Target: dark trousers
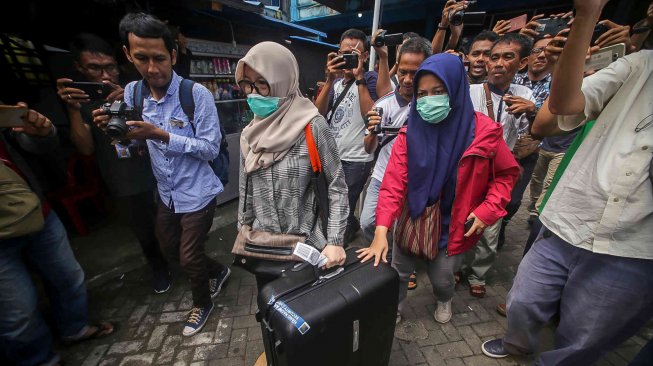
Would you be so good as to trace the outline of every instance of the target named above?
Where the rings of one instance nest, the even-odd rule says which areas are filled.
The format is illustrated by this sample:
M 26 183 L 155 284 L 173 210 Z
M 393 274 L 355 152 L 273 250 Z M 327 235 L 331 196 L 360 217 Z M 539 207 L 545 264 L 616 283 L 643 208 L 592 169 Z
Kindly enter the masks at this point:
M 360 228 L 360 224 L 354 214 L 357 202 L 364 188 L 366 182 L 369 177 L 373 162 L 350 162 L 345 160 L 341 161 L 346 183 L 348 188 L 349 213 L 347 221 L 347 226 L 345 238 L 352 235 Z
M 209 292 L 209 277 L 216 277 L 222 270 L 224 266 L 205 255 L 204 243 L 211 226 L 216 203 L 213 199 L 208 205 L 198 211 L 187 213 L 176 213 L 159 201 L 156 223 L 156 233 L 163 253 L 169 261 L 178 261 L 190 280 L 194 307 L 204 307 L 210 304 L 211 300 Z
M 506 207 L 507 214 L 503 220 L 508 221 L 516 214 L 520 207 L 524 193 L 531 179 L 538 157 L 538 153 L 534 153 L 517 161 L 522 169 L 522 173 L 512 191 L 510 203 Z
M 167 263 L 161 251 L 155 232 L 156 206 L 154 199 L 154 194 L 151 190 L 137 194 L 118 198 L 117 203 L 118 211 L 121 219 L 127 223 L 141 246 L 144 255 L 153 270 L 167 270 Z

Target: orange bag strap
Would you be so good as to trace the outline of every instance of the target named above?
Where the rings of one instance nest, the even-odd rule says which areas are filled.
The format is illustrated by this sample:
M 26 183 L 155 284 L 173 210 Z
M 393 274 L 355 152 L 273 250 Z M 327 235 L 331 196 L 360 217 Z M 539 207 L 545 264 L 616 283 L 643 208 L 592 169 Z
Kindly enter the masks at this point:
M 305 126 L 304 132 L 305 130 L 306 141 L 310 159 L 313 170 L 314 173 L 318 173 L 322 172 L 322 166 L 318 150 L 312 133 L 312 124 L 310 123 Z

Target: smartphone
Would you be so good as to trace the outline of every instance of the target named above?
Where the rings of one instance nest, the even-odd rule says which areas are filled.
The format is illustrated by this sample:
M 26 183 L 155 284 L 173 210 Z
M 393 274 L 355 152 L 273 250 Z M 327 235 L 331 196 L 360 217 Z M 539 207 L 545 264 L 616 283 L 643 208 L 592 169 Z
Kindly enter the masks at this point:
M 25 118 L 28 112 L 28 108 L 26 107 L 15 106 L 5 105 L 0 105 L 0 128 L 5 127 L 11 128 L 12 127 L 21 127 L 25 125 Z
M 337 68 L 340 69 L 354 69 L 358 67 L 358 54 L 352 53 L 346 53 L 339 56 L 343 59 L 345 63 L 339 67 Z
M 385 135 L 398 135 L 398 134 L 400 130 L 403 126 L 396 127 L 386 126 L 382 126 L 381 128 L 381 132 Z
M 474 218 L 467 220 L 464 225 L 464 228 L 466 234 L 470 229 L 471 229 L 474 222 Z
M 523 15 L 518 16 L 508 20 L 510 23 L 510 27 L 507 32 L 512 32 L 518 30 L 519 30 L 525 26 L 527 22 L 527 14 L 523 14 Z
M 584 69 L 585 71 L 590 70 L 598 70 L 603 68 L 609 65 L 615 61 L 619 58 L 624 56 L 625 52 L 625 43 L 620 43 L 606 47 L 600 49 L 596 52 L 586 61 Z
M 88 95 L 90 100 L 102 100 L 106 99 L 109 94 L 114 90 L 109 84 L 98 82 L 69 82 L 64 84 L 67 88 L 68 87 L 79 89 L 83 91 Z
M 596 25 L 593 32 L 590 44 L 591 46 L 595 45 L 595 41 L 603 34 L 609 30 L 609 29 L 606 25 L 602 24 L 596 24 Z
M 570 21 L 566 18 L 544 18 L 536 21 L 541 24 L 536 30 L 541 36 L 548 35 L 556 36 L 560 31 L 569 27 L 568 22 Z

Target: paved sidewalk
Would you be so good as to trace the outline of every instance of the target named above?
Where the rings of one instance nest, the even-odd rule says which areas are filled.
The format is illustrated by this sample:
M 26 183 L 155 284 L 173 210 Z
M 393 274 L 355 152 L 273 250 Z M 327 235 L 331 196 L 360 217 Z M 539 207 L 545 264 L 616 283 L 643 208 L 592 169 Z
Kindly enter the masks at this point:
M 106 338 L 93 340 L 60 350 L 66 365 L 101 366 L 120 365 L 183 365 L 200 366 L 209 365 L 252 366 L 263 349 L 260 330 L 253 316 L 256 309 L 255 282 L 253 276 L 237 268 L 233 268 L 233 273 L 226 287 L 216 300 L 216 308 L 204 329 L 192 338 L 181 337 L 182 323 L 192 303 L 187 279 L 178 270 L 171 289 L 167 294 L 155 295 L 150 288 L 150 273 L 145 265 L 89 289 L 91 319 L 118 321 L 119 327 L 115 334 Z M 480 348 L 482 341 L 504 333 L 507 321 L 495 312 L 495 305 L 504 301 L 519 263 L 527 235 L 526 211 L 522 208 L 508 228 L 506 242 L 489 277 L 486 298 L 480 299 L 470 297 L 466 283 L 459 285 L 454 298 L 452 322 L 444 325 L 435 322 L 432 315 L 436 305 L 423 266 L 418 273 L 418 289 L 409 292 L 408 303 L 402 323 L 397 327 L 390 366 L 415 365 L 527 365 L 533 362 L 529 358 L 493 360 L 482 355 Z M 650 325 L 602 360 L 598 365 L 626 365 L 653 334 L 653 329 Z M 230 249 L 236 234 L 235 225 L 230 224 L 211 233 L 207 246 L 210 255 L 225 263 L 231 262 Z M 542 349 L 551 349 L 553 342 L 552 326 L 542 331 Z

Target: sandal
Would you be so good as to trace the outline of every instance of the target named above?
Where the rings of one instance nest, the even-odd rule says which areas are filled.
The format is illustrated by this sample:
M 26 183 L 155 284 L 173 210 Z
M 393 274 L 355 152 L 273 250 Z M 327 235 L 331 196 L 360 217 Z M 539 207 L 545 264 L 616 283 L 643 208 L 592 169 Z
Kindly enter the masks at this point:
M 408 285 L 408 290 L 414 290 L 417 286 L 417 279 L 416 272 L 414 272 L 409 276 Z
M 486 290 L 484 285 L 470 285 L 469 291 L 471 296 L 479 298 L 483 298 L 486 294 Z
M 110 335 L 114 333 L 116 327 L 113 323 L 109 322 L 104 322 L 97 324 L 89 324 L 86 328 L 86 332 L 82 335 L 78 337 L 65 337 L 62 342 L 67 345 L 70 345 L 93 339 L 103 338 Z

